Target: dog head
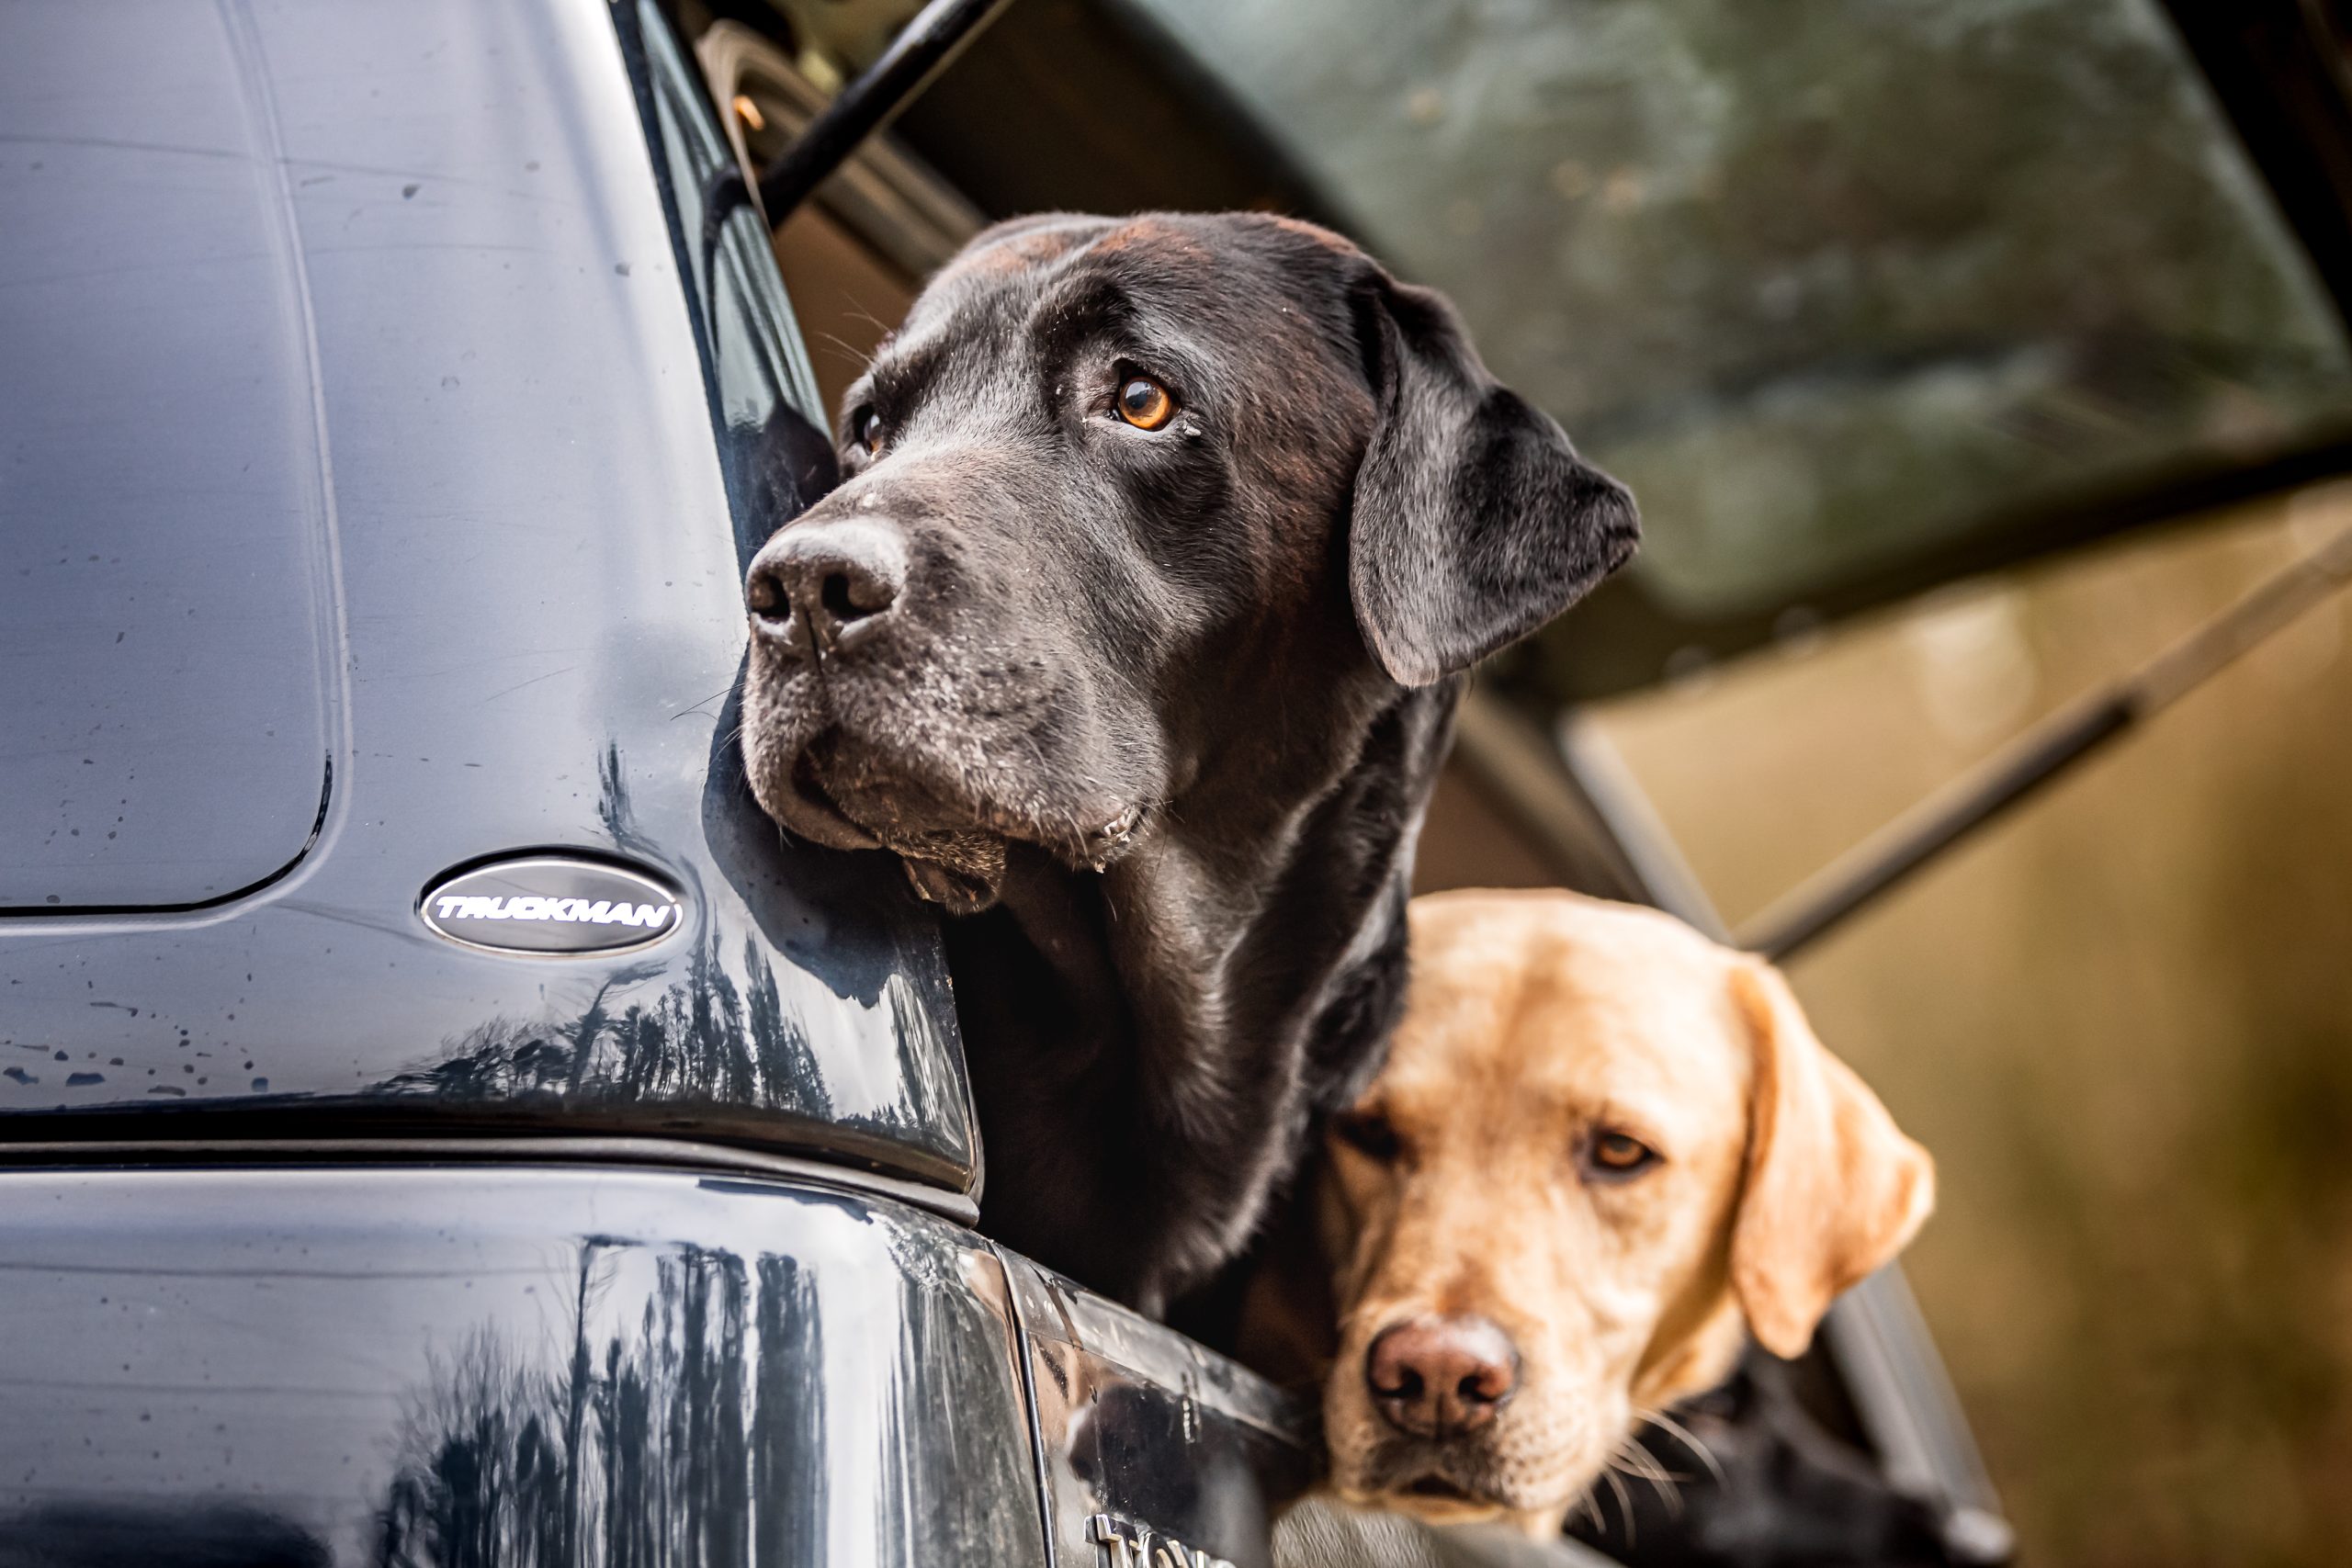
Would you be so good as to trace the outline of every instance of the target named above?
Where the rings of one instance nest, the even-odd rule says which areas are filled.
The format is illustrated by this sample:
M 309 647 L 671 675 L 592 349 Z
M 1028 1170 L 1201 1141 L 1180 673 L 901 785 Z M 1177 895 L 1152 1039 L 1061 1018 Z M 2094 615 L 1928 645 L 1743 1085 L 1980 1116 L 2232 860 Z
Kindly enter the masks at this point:
M 822 844 L 897 851 L 922 892 L 962 912 L 994 900 L 1010 844 L 1032 844 L 1071 868 L 1105 866 L 1189 792 L 1230 767 L 1276 767 L 1299 714 L 1441 679 L 1546 621 L 1626 558 L 1638 532 L 1629 495 L 1577 457 L 1557 424 L 1492 381 L 1439 296 L 1395 282 L 1343 239 L 1295 220 L 1230 214 L 1023 219 L 986 231 L 936 277 L 844 400 L 842 486 L 768 541 L 750 568 L 744 750 L 755 794 L 772 816 Z
M 1600 1473 L 1641 1416 L 1713 1385 L 1730 1371 L 1745 1325 L 1775 1354 L 1799 1355 L 1834 1297 L 1895 1256 L 1932 1206 L 1933 1168 L 1860 1080 L 1820 1045 L 1778 973 L 1657 913 L 1560 893 L 1424 897 L 1413 903 L 1414 989 L 1383 1074 L 1333 1127 L 1321 1203 L 1325 1249 L 1335 1266 L 1341 1337 L 1324 1397 L 1334 1483 L 1342 1494 L 1447 1518 L 1503 1515 L 1548 1533 Z

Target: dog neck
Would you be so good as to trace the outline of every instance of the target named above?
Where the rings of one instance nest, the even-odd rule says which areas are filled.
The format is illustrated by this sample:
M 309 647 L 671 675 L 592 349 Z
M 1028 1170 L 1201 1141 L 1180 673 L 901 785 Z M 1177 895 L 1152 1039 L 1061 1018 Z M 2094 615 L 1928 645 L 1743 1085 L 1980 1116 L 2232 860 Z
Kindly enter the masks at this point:
M 998 908 L 948 925 L 947 946 L 990 1170 L 982 1227 L 1020 1250 L 1150 1313 L 1237 1254 L 1296 1159 L 1309 1119 L 1351 1097 L 1376 1068 L 1404 990 L 1404 911 L 1415 839 L 1448 740 L 1459 682 L 1410 690 L 1385 683 L 1329 704 L 1312 734 L 1293 730 L 1242 774 L 1202 777 L 1168 807 L 1135 850 L 1104 873 L 1074 872 L 1023 846 L 1013 852 Z M 1052 1140 L 1011 1141 L 1011 1129 L 1058 1127 Z

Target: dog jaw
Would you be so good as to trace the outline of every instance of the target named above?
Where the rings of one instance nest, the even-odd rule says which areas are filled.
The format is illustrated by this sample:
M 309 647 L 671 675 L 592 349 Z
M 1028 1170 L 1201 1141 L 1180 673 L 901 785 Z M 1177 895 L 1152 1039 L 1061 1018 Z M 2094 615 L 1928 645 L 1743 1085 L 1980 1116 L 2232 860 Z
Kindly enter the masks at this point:
M 790 664 L 772 658 L 745 686 L 743 748 L 753 793 L 763 810 L 798 836 L 837 850 L 886 849 L 899 856 L 916 893 L 956 915 L 977 913 L 993 905 L 1001 888 L 1009 844 L 1024 841 L 1045 851 L 1071 870 L 1103 871 L 1134 850 L 1149 818 L 1142 803 L 1117 799 L 1048 800 L 953 737 L 954 728 L 906 705 L 878 713 L 869 693 L 842 691 L 842 682 L 820 664 Z M 858 721 L 854 728 L 839 717 L 844 708 Z

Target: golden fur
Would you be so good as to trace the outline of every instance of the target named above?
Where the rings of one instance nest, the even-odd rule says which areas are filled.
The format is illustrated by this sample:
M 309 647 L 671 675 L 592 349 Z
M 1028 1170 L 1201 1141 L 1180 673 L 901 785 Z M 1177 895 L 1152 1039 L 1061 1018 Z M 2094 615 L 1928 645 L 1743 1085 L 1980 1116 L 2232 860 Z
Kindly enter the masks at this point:
M 1351 1113 L 1395 1138 L 1393 1151 L 1331 1137 L 1317 1201 L 1322 1250 L 1333 1271 L 1340 1335 L 1323 1400 L 1334 1487 L 1343 1495 L 1445 1518 L 1507 1516 L 1535 1534 L 1554 1533 L 1641 1417 L 1713 1385 L 1729 1372 L 1747 1328 L 1778 1355 L 1800 1354 L 1832 1299 L 1898 1253 L 1932 1207 L 1933 1166 L 1857 1077 L 1821 1046 L 1778 972 L 1654 911 L 1551 892 L 1452 892 L 1412 903 L 1413 988 L 1385 1067 Z M 1383 1328 L 1429 1314 L 1478 1314 L 1502 1326 L 1520 1352 L 1520 1386 L 1487 1427 L 1442 1440 L 1414 1438 L 1385 1424 L 1366 1387 L 1367 1348 Z M 1659 1157 L 1636 1174 L 1607 1179 L 1584 1152 L 1603 1130 L 1631 1135 Z

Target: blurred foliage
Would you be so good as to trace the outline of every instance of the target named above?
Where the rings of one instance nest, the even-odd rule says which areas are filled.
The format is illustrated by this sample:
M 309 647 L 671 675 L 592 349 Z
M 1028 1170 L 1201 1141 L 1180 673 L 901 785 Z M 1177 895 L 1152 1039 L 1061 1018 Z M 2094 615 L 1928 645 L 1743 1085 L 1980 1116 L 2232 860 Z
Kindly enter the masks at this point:
M 1942 1205 L 1909 1259 L 1911 1274 L 2031 1561 L 2074 1564 L 2319 1563 L 2339 1561 L 2352 1519 L 2352 605 L 2335 601 L 1797 962 L 1792 976 L 1821 1031 L 1939 1157 Z M 2222 525 L 2117 547 L 2018 580 L 1982 584 L 1607 710 L 1601 720 L 1726 915 L 1736 921 L 2058 703 L 2145 657 L 2352 517 L 2352 491 L 2258 509 Z

